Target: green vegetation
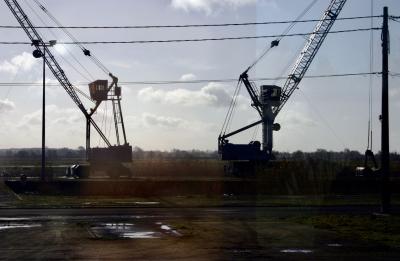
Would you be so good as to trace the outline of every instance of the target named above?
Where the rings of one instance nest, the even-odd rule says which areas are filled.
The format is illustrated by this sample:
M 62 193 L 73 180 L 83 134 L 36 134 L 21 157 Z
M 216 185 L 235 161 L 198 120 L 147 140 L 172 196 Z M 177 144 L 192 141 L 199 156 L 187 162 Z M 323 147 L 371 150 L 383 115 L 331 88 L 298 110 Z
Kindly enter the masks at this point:
M 11 207 L 53 207 L 51 208 L 64 207 L 155 207 L 213 207 L 236 206 L 255 206 L 264 207 L 268 206 L 275 207 L 307 207 L 324 206 L 375 205 L 379 204 L 380 200 L 379 195 L 372 195 L 324 196 L 236 196 L 232 195 L 212 196 L 196 195 L 188 196 L 142 197 L 118 197 L 96 196 L 60 196 L 24 195 L 22 194 L 7 206 Z M 394 195 L 393 200 L 393 204 L 400 204 L 400 195 Z
M 356 239 L 385 245 L 391 247 L 399 247 L 400 243 L 400 217 L 398 216 L 360 215 L 328 215 L 306 216 L 293 218 L 289 218 L 290 221 L 302 224 L 314 226 L 314 228 L 328 230 L 336 232 L 341 235 L 353 240 Z

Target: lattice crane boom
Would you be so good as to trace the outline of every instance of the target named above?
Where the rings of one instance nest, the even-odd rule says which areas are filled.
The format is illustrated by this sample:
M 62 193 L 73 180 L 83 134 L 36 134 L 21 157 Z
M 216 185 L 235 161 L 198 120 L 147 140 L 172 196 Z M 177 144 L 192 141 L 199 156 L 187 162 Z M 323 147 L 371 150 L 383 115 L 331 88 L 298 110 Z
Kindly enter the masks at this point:
M 281 104 L 277 107 L 273 108 L 273 112 L 275 116 L 277 115 L 289 99 L 300 83 L 325 39 L 339 14 L 343 8 L 347 0 L 332 0 L 329 6 L 320 20 L 316 26 L 313 32 L 310 36 L 306 43 L 293 67 L 293 68 L 286 81 L 282 89 L 281 100 Z
M 7 5 L 19 23 L 21 27 L 25 32 L 32 42 L 38 42 L 39 44 L 34 47 L 41 52 L 46 63 L 48 67 L 51 71 L 54 76 L 65 90 L 84 115 L 89 123 L 93 126 L 98 133 L 107 145 L 107 146 L 111 146 L 111 144 L 107 138 L 98 126 L 89 113 L 86 109 L 79 97 L 75 91 L 74 87 L 69 80 L 66 75 L 64 71 L 61 67 L 48 47 L 47 47 L 42 38 L 24 11 L 16 0 L 4 0 Z
M 256 109 L 260 116 L 261 120 L 229 133 L 221 132 L 218 138 L 218 149 L 223 160 L 236 160 L 241 161 L 245 160 L 256 161 L 267 161 L 272 158 L 273 140 L 273 131 L 277 131 L 281 128 L 279 124 L 275 122 L 275 118 L 297 88 L 310 66 L 325 39 L 336 20 L 347 0 L 331 0 L 329 5 L 313 31 L 310 35 L 305 45 L 295 63 L 283 87 L 272 85 L 264 85 L 260 86 L 259 93 L 254 85 L 248 78 L 248 72 L 255 64 L 255 63 L 240 76 L 240 80 L 245 86 L 252 101 L 252 106 Z M 248 144 L 235 144 L 229 143 L 228 138 L 257 125 L 262 124 L 262 144 L 257 141 L 252 141 Z M 280 38 L 271 43 L 271 47 L 256 61 L 258 61 L 265 55 L 268 50 L 279 45 Z M 293 28 L 292 24 L 289 28 Z M 229 127 L 229 124 L 224 125 Z

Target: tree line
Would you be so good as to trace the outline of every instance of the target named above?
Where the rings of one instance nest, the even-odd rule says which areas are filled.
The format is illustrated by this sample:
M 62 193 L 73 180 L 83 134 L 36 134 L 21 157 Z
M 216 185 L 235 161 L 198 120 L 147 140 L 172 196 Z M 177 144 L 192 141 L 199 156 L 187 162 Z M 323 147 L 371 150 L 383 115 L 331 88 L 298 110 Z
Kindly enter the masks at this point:
M 315 160 L 334 161 L 360 161 L 364 160 L 364 154 L 358 151 L 346 149 L 342 151 L 330 151 L 323 149 L 318 149 L 313 152 L 304 152 L 299 150 L 292 152 L 282 152 L 274 151 L 274 155 L 277 160 L 287 160 L 306 161 L 311 159 Z M 215 160 L 219 159 L 219 155 L 217 151 L 187 150 L 174 149 L 169 151 L 151 150 L 144 150 L 138 147 L 133 147 L 133 159 L 139 160 L 166 159 L 206 159 Z M 23 148 L 21 149 L 0 149 L 0 159 L 7 160 L 40 160 L 41 156 L 41 148 Z M 84 147 L 78 147 L 77 149 L 65 148 L 48 148 L 46 151 L 46 158 L 49 160 L 75 159 L 84 160 L 86 156 L 86 152 Z M 395 161 L 400 161 L 400 154 L 396 152 L 391 153 L 391 159 Z M 379 160 L 379 151 L 376 155 L 377 160 Z

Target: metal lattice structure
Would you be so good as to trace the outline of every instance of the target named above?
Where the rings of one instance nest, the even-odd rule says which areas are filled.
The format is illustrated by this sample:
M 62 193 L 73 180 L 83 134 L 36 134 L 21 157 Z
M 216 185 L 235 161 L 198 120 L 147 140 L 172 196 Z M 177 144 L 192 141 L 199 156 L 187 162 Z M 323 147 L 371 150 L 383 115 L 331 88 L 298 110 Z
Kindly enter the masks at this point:
M 290 74 L 283 87 L 282 88 L 281 101 L 281 105 L 273 109 L 273 112 L 275 116 L 278 114 L 288 100 L 300 83 L 325 39 L 339 14 L 343 8 L 347 0 L 333 0 L 322 17 L 307 41 L 307 42 L 300 54 Z
M 272 157 L 273 141 L 273 131 L 279 131 L 280 125 L 274 121 L 278 114 L 294 92 L 298 87 L 316 55 L 341 11 L 347 0 L 331 0 L 329 5 L 323 15 L 310 35 L 305 45 L 295 63 L 283 87 L 281 88 L 274 85 L 264 85 L 260 87 L 260 91 L 257 90 L 255 84 L 248 79 L 248 72 L 253 65 L 240 75 L 240 81 L 244 84 L 252 102 L 252 106 L 256 109 L 262 119 L 230 133 L 221 132 L 218 138 L 218 148 L 223 160 L 239 160 L 262 161 L 267 161 Z M 262 149 L 259 141 L 253 141 L 248 144 L 235 144 L 229 143 L 228 138 L 260 124 L 262 125 Z M 276 40 L 271 43 L 271 48 L 278 46 L 280 40 Z
M 92 125 L 106 144 L 111 147 L 111 144 L 107 138 L 98 126 L 84 106 L 82 102 L 76 92 L 73 86 L 67 77 L 65 73 L 59 64 L 56 60 L 50 49 L 47 47 L 42 38 L 28 17 L 19 4 L 16 0 L 4 0 L 7 5 L 17 20 L 21 27 L 25 32 L 32 42 L 37 41 L 39 44 L 35 46 L 37 50 L 43 53 L 45 61 L 48 67 L 51 71 L 54 76 L 65 90 L 87 119 L 87 128 L 90 128 L 90 125 Z M 87 150 L 89 146 L 90 148 L 90 143 L 87 143 Z

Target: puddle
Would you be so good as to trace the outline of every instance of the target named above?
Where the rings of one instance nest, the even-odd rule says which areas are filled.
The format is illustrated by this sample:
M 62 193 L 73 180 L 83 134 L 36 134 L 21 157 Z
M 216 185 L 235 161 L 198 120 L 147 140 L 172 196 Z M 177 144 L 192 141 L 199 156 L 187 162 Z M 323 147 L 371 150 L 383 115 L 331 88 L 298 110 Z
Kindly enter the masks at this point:
M 0 218 L 0 221 L 19 221 L 30 220 L 29 218 Z
M 5 224 L 0 224 L 0 230 L 14 229 L 19 228 L 26 228 L 41 227 L 41 224 L 31 224 L 15 223 L 9 223 Z
M 124 233 L 123 237 L 125 238 L 138 239 L 155 238 L 159 238 L 159 237 L 156 232 L 135 232 L 133 233 Z
M 139 205 L 157 205 L 161 203 L 159 202 L 134 202 L 134 204 Z
M 146 224 L 142 222 L 134 223 L 130 223 L 119 222 L 115 223 L 98 223 L 94 225 L 89 228 L 89 232 L 94 238 L 109 239 L 127 238 L 132 239 L 149 239 L 160 238 L 166 236 L 181 236 L 181 234 L 167 225 L 163 224 L 159 222 L 156 223 Z
M 342 244 L 334 243 L 330 244 L 327 244 L 328 247 L 342 247 Z
M 309 254 L 313 252 L 313 250 L 305 249 L 286 249 L 279 251 L 282 253 L 294 253 Z
M 162 222 L 158 222 L 155 224 L 161 225 L 160 227 L 162 231 L 163 229 L 166 233 L 170 233 L 176 236 L 181 236 L 181 234 L 175 230 L 173 229 L 169 226 L 161 223 Z

